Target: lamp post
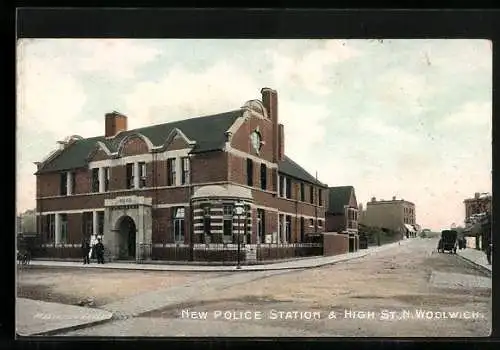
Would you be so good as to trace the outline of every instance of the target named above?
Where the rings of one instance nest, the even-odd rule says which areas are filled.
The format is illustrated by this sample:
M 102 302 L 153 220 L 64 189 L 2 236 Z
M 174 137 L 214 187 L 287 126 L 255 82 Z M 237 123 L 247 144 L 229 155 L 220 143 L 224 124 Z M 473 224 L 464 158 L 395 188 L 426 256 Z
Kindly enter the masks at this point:
M 244 203 L 240 202 L 236 202 L 234 206 L 234 214 L 236 214 L 238 218 L 238 222 L 237 241 L 237 269 L 241 269 L 240 258 L 241 243 L 240 228 L 240 218 L 241 216 L 244 212 Z

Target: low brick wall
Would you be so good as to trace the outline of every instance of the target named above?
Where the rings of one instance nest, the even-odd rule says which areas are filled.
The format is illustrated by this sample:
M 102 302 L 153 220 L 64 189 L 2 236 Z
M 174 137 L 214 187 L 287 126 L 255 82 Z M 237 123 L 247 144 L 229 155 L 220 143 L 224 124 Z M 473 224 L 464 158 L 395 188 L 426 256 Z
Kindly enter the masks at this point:
M 349 235 L 345 234 L 331 233 L 323 233 L 323 256 L 330 256 L 342 254 L 345 254 L 349 252 Z
M 42 247 L 37 249 L 32 252 L 32 258 L 47 258 L 68 259 L 78 259 L 82 258 L 82 252 L 81 247 L 66 246 L 62 247 L 56 247 L 53 246 L 49 247 Z
M 320 244 L 314 245 L 301 245 L 299 244 L 295 245 L 291 244 L 291 245 L 278 246 L 272 245 L 262 245 L 257 248 L 257 260 L 275 260 L 295 258 L 300 257 L 317 256 L 321 256 L 323 248 Z

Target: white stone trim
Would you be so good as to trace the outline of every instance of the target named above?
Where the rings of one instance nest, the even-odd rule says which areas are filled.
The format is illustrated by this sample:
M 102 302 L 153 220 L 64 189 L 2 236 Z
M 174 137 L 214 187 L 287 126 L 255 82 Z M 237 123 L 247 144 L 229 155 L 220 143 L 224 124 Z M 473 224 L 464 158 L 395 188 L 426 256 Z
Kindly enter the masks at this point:
M 142 162 L 149 163 L 153 162 L 153 153 L 147 153 L 138 155 L 126 156 L 118 158 L 95 161 L 89 162 L 88 167 L 90 169 L 94 168 L 123 166 L 129 163 L 135 163 Z M 170 158 L 175 158 L 188 157 L 191 150 L 191 148 L 184 148 L 186 149 L 173 150 L 162 152 L 156 153 L 154 157 L 156 161 L 164 161 Z
M 257 209 L 262 209 L 266 211 L 275 212 L 279 214 L 290 215 L 288 216 L 297 217 L 303 217 L 307 219 L 316 219 L 316 216 L 312 216 L 299 213 L 294 213 L 282 211 L 278 210 L 280 209 L 253 204 L 252 203 L 251 207 Z M 321 219 L 321 220 L 325 221 L 325 217 L 318 214 L 317 219 Z
M 152 150 L 154 146 L 150 139 L 141 133 L 136 131 L 128 135 L 122 139 L 118 147 L 117 147 L 119 156 L 122 152 L 122 150 L 126 143 L 131 139 L 135 137 L 139 137 L 140 138 L 145 142 L 147 146 L 149 151 L 151 151 Z
M 178 207 L 189 207 L 189 203 L 165 203 L 161 204 L 153 205 L 153 209 L 162 209 Z
M 104 167 L 100 167 L 98 171 L 99 187 L 99 192 L 101 193 L 105 192 L 105 174 Z
M 74 179 L 73 178 L 73 172 L 69 171 L 68 170 L 66 180 L 66 184 L 67 190 L 66 188 L 67 194 L 68 195 L 72 195 L 72 187 Z
M 223 230 L 210 230 L 210 233 L 223 233 Z M 203 234 L 204 232 L 204 230 L 194 230 L 194 233 L 197 234 Z
M 211 226 L 223 227 L 223 222 L 219 223 L 211 223 L 210 226 L 213 227 Z M 194 227 L 203 227 L 204 225 L 204 223 L 194 223 Z
M 222 215 L 210 215 L 209 217 L 212 219 L 222 219 L 225 217 Z M 192 218 L 196 220 L 197 219 L 204 219 L 205 216 L 202 216 L 196 215 Z
M 93 226 L 93 235 L 97 235 L 98 233 L 98 218 L 97 211 L 93 211 L 92 214 Z
M 133 195 L 131 196 L 121 196 L 117 197 L 114 199 L 105 199 L 105 204 L 104 202 L 105 207 L 113 206 L 132 205 L 141 205 L 152 206 L 152 198 L 148 197 L 138 196 Z
M 255 162 L 256 163 L 263 163 L 269 168 L 273 169 L 277 169 L 278 165 L 275 163 L 270 162 L 264 159 L 258 157 L 249 153 L 244 152 L 240 150 L 236 149 L 231 146 L 229 142 L 226 142 L 224 149 L 224 151 L 228 153 L 236 156 L 242 158 L 248 158 Z
M 55 235 L 54 233 L 55 238 L 55 242 L 56 244 L 60 244 L 61 238 L 61 222 L 60 213 L 56 213 L 58 214 L 55 214 L 55 223 L 54 227 Z

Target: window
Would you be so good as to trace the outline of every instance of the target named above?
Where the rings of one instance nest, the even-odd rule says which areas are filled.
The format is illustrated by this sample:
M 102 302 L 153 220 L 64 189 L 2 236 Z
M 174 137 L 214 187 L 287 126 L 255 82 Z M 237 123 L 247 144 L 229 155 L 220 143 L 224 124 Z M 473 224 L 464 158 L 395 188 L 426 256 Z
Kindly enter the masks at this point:
M 323 227 L 323 220 L 318 220 L 318 227 Z
M 286 198 L 290 199 L 291 197 L 291 186 L 292 182 L 290 178 L 286 179 Z
M 106 167 L 103 169 L 104 173 L 104 182 L 105 180 L 104 186 L 104 190 L 105 192 L 109 191 L 110 175 L 110 171 L 109 167 Z
M 68 241 L 68 218 L 67 214 L 60 214 L 61 233 L 60 238 L 60 243 L 67 243 Z
M 265 235 L 265 211 L 262 209 L 257 209 L 257 243 L 262 243 Z
M 226 216 L 230 216 L 232 219 L 233 215 L 233 206 L 231 205 L 224 205 L 223 208 L 223 215 Z
M 279 235 L 278 239 L 280 242 L 284 242 L 284 216 L 283 214 L 279 214 L 278 218 L 278 235 Z
M 68 173 L 64 172 L 60 174 L 60 195 L 67 195 L 67 174 Z
M 167 174 L 168 172 L 167 181 L 167 185 L 170 186 L 175 186 L 176 184 L 176 159 L 174 158 L 170 158 L 168 159 L 167 160 Z
M 174 236 L 175 242 L 179 242 L 180 243 L 184 242 L 184 230 L 185 209 L 184 207 L 180 207 L 178 208 L 174 208 L 173 224 L 174 230 Z
M 232 218 L 224 218 L 223 223 L 223 242 L 225 243 L 229 243 L 233 241 L 232 233 L 233 231 L 233 222 Z
M 98 211 L 97 216 L 98 214 L 98 234 L 102 236 L 104 233 L 104 211 Z
M 303 203 L 305 200 L 305 188 L 304 183 L 300 183 L 300 199 Z
M 285 242 L 291 242 L 291 223 L 292 219 L 290 215 L 287 215 L 285 219 L 285 240 L 286 238 Z
M 261 164 L 260 169 L 261 185 L 261 189 L 266 190 L 267 188 L 267 168 L 265 164 Z
M 45 228 L 47 240 L 48 243 L 54 243 L 55 237 L 55 214 L 48 214 L 50 215 L 46 215 L 46 226 Z
M 251 159 L 247 159 L 247 185 L 249 186 L 253 186 L 253 162 Z
M 313 204 L 314 202 L 314 187 L 312 186 L 310 186 L 310 203 Z
M 183 185 L 189 183 L 190 181 L 190 177 L 189 179 L 190 173 L 189 165 L 190 165 L 188 157 L 183 157 L 182 159 L 181 157 L 182 165 L 181 184 Z
M 145 162 L 140 162 L 138 163 L 139 169 L 139 188 L 141 188 L 146 187 L 147 171 Z
M 314 226 L 314 219 L 309 219 L 309 226 L 312 227 Z
M 318 189 L 318 204 L 319 206 L 323 206 L 322 190 L 323 189 Z
M 98 168 L 94 168 L 92 169 L 91 170 L 91 191 L 94 192 L 99 192 L 99 170 Z
M 75 172 L 69 172 L 70 179 L 71 185 L 71 194 L 75 194 L 76 192 L 76 180 L 75 182 L 76 177 Z
M 280 197 L 284 197 L 285 189 L 285 181 L 286 181 L 284 176 L 279 176 L 279 195 Z
M 134 165 L 133 163 L 130 163 L 126 164 L 126 187 L 127 189 L 131 189 L 134 188 Z
M 91 212 L 85 212 L 83 213 L 82 222 L 82 229 L 83 237 L 87 237 L 86 238 L 90 237 L 93 233 L 93 213 Z

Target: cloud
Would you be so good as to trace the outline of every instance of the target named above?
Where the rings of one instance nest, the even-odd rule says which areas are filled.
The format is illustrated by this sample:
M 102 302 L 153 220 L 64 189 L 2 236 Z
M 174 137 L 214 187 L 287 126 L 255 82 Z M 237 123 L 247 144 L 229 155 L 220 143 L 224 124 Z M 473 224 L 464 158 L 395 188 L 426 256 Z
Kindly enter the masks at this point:
M 459 128 L 468 129 L 475 126 L 492 126 L 492 105 L 491 101 L 486 102 L 470 101 L 463 104 L 456 110 L 447 114 L 438 125 L 443 128 Z
M 18 46 L 17 73 L 17 122 L 19 128 L 39 132 L 50 132 L 54 137 L 61 138 L 67 136 L 69 130 L 79 130 L 75 122 L 87 101 L 87 96 L 80 82 L 71 74 L 61 67 L 59 60 L 37 55 L 36 52 L 32 52 L 29 44 L 21 43 Z
M 200 72 L 189 71 L 181 66 L 172 68 L 164 75 L 155 81 L 144 82 L 137 84 L 132 92 L 126 96 L 126 114 L 130 115 L 130 127 L 137 127 L 156 123 L 160 123 L 203 115 L 219 113 L 240 108 L 247 100 L 259 97 L 261 87 L 252 77 L 249 73 L 226 62 L 221 61 Z
M 399 69 L 395 69 L 382 73 L 375 83 L 375 88 L 371 91 L 377 104 L 382 105 L 385 110 L 398 114 L 402 117 L 406 117 L 410 115 L 419 115 L 426 109 L 425 102 L 425 97 L 430 96 L 437 90 L 423 75 L 419 75 Z
M 78 66 L 82 71 L 93 72 L 97 72 L 113 78 L 124 79 L 130 79 L 134 78 L 138 68 L 154 60 L 161 52 L 159 49 L 145 44 L 138 40 L 108 39 L 102 39 L 98 40 L 92 39 L 86 39 L 78 42 L 77 48 L 80 52 L 78 58 Z
M 286 43 L 274 49 L 270 49 L 266 52 L 270 57 L 273 63 L 273 76 L 278 86 L 280 85 L 293 84 L 309 90 L 317 94 L 324 95 L 330 92 L 332 87 L 327 84 L 330 78 L 326 70 L 333 65 L 350 59 L 359 55 L 360 52 L 351 47 L 346 41 L 334 40 L 324 40 L 320 48 L 310 50 L 305 53 L 291 55 L 287 53 Z

